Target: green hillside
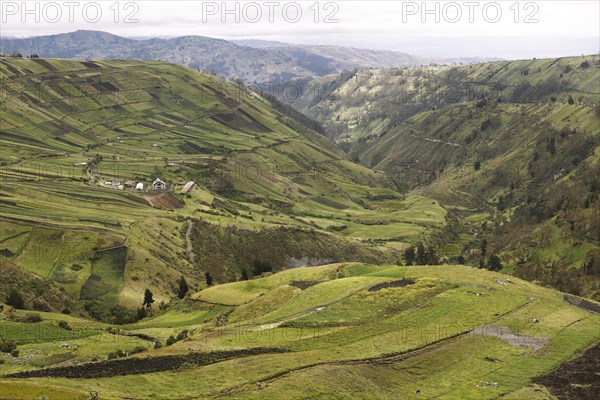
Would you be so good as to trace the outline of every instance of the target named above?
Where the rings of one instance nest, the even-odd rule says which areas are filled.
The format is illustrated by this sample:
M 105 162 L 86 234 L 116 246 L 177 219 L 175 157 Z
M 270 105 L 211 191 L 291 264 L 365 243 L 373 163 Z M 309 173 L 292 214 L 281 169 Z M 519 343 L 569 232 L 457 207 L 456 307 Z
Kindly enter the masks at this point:
M 364 165 L 353 163 L 335 143 L 306 126 L 318 126 L 302 115 L 243 86 L 176 65 L 158 62 L 0 58 L 0 163 L 0 399 L 66 399 L 347 398 L 552 399 L 564 392 L 576 398 L 592 398 L 600 389 L 595 371 L 599 340 L 599 296 L 599 116 L 587 73 L 597 68 L 595 61 L 586 67 L 570 58 L 573 88 L 554 101 L 547 91 L 535 102 L 508 102 L 495 96 L 406 112 L 391 127 L 357 143 L 349 155 Z M 151 188 L 156 177 L 167 183 L 165 191 Z M 575 370 L 567 384 L 553 376 Z M 543 73 L 531 66 L 526 76 Z M 483 74 L 490 66 L 472 66 Z
M 55 283 L 75 300 L 139 307 L 146 287 L 153 289 L 157 303 L 174 298 L 179 277 L 185 275 L 193 289 L 203 288 L 207 272 L 215 283 L 234 281 L 272 270 L 337 261 L 396 262 L 400 256 L 394 246 L 439 231 L 445 224 L 445 209 L 425 197 L 400 194 L 386 176 L 349 162 L 339 147 L 289 116 L 274 110 L 266 100 L 243 86 L 176 65 L 156 62 L 126 61 L 81 62 L 69 60 L 1 58 L 2 102 L 0 217 L 0 262 L 8 268 L 16 266 Z M 157 176 L 169 185 L 166 194 L 147 190 Z M 145 184 L 141 192 L 128 185 L 121 191 L 110 183 Z M 186 181 L 197 182 L 186 195 L 179 194 Z M 24 298 L 30 308 L 37 294 L 27 291 Z M 52 301 L 52 310 L 61 311 Z M 388 210 L 386 218 L 378 210 Z
M 348 146 L 355 142 L 380 136 L 411 117 L 422 112 L 438 109 L 452 104 L 468 102 L 486 98 L 521 104 L 555 101 L 566 104 L 570 95 L 575 102 L 590 105 L 598 104 L 600 100 L 600 55 L 584 56 L 553 59 L 506 61 L 469 65 L 408 68 L 362 69 L 336 75 L 293 81 L 286 85 L 282 85 L 276 93 L 281 99 L 322 124 L 331 138 Z
M 515 105 L 487 101 L 451 106 L 415 116 L 364 148 L 360 158 L 367 164 L 388 172 L 406 185 L 427 196 L 436 199 L 449 208 L 458 234 L 453 237 L 444 236 L 444 245 L 448 248 L 450 241 L 457 244 L 455 252 L 476 266 L 492 255 L 500 257 L 504 271 L 553 286 L 561 290 L 600 299 L 600 203 L 599 199 L 600 189 L 600 117 L 597 107 L 579 104 L 539 104 Z
M 143 321 L 124 327 L 118 335 L 101 324 L 91 325 L 72 317 L 41 313 L 48 337 L 34 340 L 12 334 L 26 360 L 19 363 L 9 357 L 1 367 L 3 395 L 18 399 L 44 395 L 50 398 L 72 399 L 86 398 L 91 391 L 104 399 L 306 398 L 407 398 L 494 399 L 499 397 L 541 399 L 552 398 L 546 387 L 531 384 L 534 378 L 545 374 L 598 341 L 599 314 L 570 304 L 559 292 L 498 273 L 463 266 L 405 267 L 349 263 L 288 270 L 263 278 L 211 287 Z M 568 390 L 586 398 L 599 388 L 595 382 L 582 373 Z M 102 361 L 108 354 L 132 353 L 124 358 Z M 72 330 L 59 332 L 58 320 L 67 321 Z M 10 332 L 12 322 L 0 321 L 0 328 Z M 152 340 L 169 345 L 153 350 Z M 591 301 L 586 307 L 599 307 Z
M 385 171 L 405 190 L 437 200 L 448 210 L 447 219 L 451 222 L 441 235 L 434 238 L 437 248 L 450 259 L 468 262 L 472 265 L 498 269 L 572 293 L 600 299 L 600 228 L 598 196 L 600 192 L 598 155 L 600 151 L 600 55 L 552 59 L 507 61 L 464 66 L 434 66 L 421 68 L 362 70 L 297 83 L 279 96 L 321 123 L 329 136 L 348 150 L 349 158 L 376 170 Z M 299 89 L 302 96 L 294 98 L 291 91 Z M 500 258 L 489 265 L 491 256 Z

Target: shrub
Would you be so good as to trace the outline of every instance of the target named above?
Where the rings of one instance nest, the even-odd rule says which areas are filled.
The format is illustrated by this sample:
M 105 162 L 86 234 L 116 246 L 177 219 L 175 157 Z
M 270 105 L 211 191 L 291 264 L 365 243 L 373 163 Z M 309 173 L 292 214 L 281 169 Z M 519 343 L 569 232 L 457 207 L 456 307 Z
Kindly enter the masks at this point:
M 145 347 L 141 346 L 136 346 L 136 347 L 132 349 L 129 353 L 131 356 L 131 354 L 135 354 L 139 353 L 144 352 L 147 350 Z
M 116 305 L 110 308 L 110 312 L 112 316 L 112 320 L 114 324 L 120 325 L 124 324 L 133 323 L 137 321 L 137 312 L 120 305 Z
M 32 308 L 37 311 L 48 312 L 52 311 L 51 310 L 51 307 L 43 300 L 42 300 L 37 299 L 33 301 Z
M 69 324 L 65 321 L 61 321 L 63 320 L 59 321 L 58 322 L 58 327 L 62 329 L 69 330 L 71 330 L 72 329 Z
M 127 356 L 126 352 L 122 350 L 115 350 L 115 351 L 108 354 L 108 359 L 111 360 L 119 358 L 122 358 Z
M 145 308 L 145 307 L 142 306 L 137 312 L 137 319 L 140 320 L 141 320 L 147 316 L 147 312 Z
M 169 337 L 166 342 L 166 345 L 169 346 L 170 346 L 177 342 L 176 341 L 173 335 L 169 336 Z
M 38 323 L 42 321 L 42 319 L 40 315 L 36 313 L 34 314 L 30 314 L 26 316 L 23 320 L 24 322 L 29 323 Z
M 23 298 L 21 294 L 17 289 L 13 288 L 11 288 L 9 293 L 6 299 L 6 304 L 7 304 L 17 309 L 25 309 L 25 303 Z
M 19 353 L 20 353 L 18 349 L 14 349 L 16 350 L 13 350 L 10 352 L 11 356 L 16 357 L 14 358 L 19 357 Z
M 166 345 L 169 346 L 174 344 L 179 341 L 183 340 L 189 336 L 189 332 L 186 328 L 178 333 L 176 337 L 175 338 L 172 334 L 167 340 Z
M 6 353 L 10 353 L 16 349 L 17 348 L 16 344 L 12 341 L 0 341 L 0 352 Z
M 347 226 L 342 224 L 343 225 L 332 225 L 327 227 L 327 230 L 330 231 L 342 231 L 347 229 Z
M 176 338 L 176 341 L 180 341 L 188 337 L 189 330 L 181 330 L 183 331 L 179 332 Z

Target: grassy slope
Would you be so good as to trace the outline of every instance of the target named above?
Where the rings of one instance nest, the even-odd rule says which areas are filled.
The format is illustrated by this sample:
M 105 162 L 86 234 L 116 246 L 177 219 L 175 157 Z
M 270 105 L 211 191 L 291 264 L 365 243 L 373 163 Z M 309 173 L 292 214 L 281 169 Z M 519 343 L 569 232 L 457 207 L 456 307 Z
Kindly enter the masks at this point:
M 418 187 L 417 192 L 438 200 L 460 217 L 459 223 L 471 234 L 485 235 L 492 251 L 502 256 L 507 270 L 579 294 L 598 297 L 598 284 L 592 273 L 582 277 L 564 275 L 565 270 L 582 267 L 598 247 L 599 208 L 597 178 L 599 169 L 600 133 L 597 109 L 585 105 L 551 104 L 517 105 L 488 102 L 482 106 L 474 103 L 456 105 L 418 115 L 408 120 L 368 147 L 362 156 L 364 161 L 378 169 L 386 170 L 410 186 Z M 470 235 L 455 239 L 462 245 L 469 242 L 471 247 L 479 247 L 479 240 Z M 556 276 L 547 276 L 536 267 L 541 264 L 555 269 Z M 550 149 L 550 142 L 554 143 L 555 150 Z M 480 164 L 480 170 L 475 169 L 476 162 Z
M 600 136 L 598 106 L 599 99 L 600 59 L 598 55 L 552 59 L 507 61 L 464 66 L 381 70 L 361 70 L 353 74 L 319 78 L 322 97 L 312 98 L 314 91 L 306 92 L 293 105 L 326 125 L 328 134 L 342 142 L 351 142 L 349 157 L 377 170 L 385 170 L 406 188 L 418 188 L 413 192 L 438 200 L 448 210 L 452 225 L 439 239 L 439 251 L 450 257 L 462 256 L 476 266 L 483 257 L 480 252 L 482 237 L 490 244 L 488 254 L 500 255 L 507 272 L 555 286 L 559 289 L 600 299 L 600 282 L 596 279 L 600 266 L 599 242 L 598 163 Z M 592 267 L 585 274 L 580 267 L 591 263 Z
M 138 355 L 144 357 L 200 351 L 262 347 L 288 348 L 288 353 L 246 357 L 200 367 L 189 366 L 175 371 L 107 378 L 87 379 L 37 378 L 24 380 L 3 380 L 4 387 L 17 399 L 42 387 L 49 393 L 62 390 L 64 398 L 77 398 L 75 394 L 97 389 L 103 398 L 299 398 L 310 396 L 345 398 L 367 397 L 378 398 L 418 397 L 417 391 L 428 397 L 443 396 L 447 398 L 492 398 L 515 391 L 515 396 L 526 392 L 531 378 L 549 371 L 587 346 L 599 340 L 597 315 L 567 304 L 559 292 L 500 274 L 461 266 L 421 267 L 372 266 L 351 263 L 312 268 L 301 268 L 246 282 L 221 285 L 221 292 L 210 289 L 198 293 L 197 298 L 229 304 L 235 299 L 244 304 L 232 307 L 189 301 L 126 329 L 163 339 L 183 328 L 195 328 L 190 338 L 174 345 Z M 90 352 L 101 357 L 111 346 L 94 349 L 89 339 L 101 340 L 98 335 L 68 342 L 80 344 L 73 356 L 83 357 Z M 409 277 L 417 282 L 413 285 L 370 292 L 364 290 L 377 283 L 396 280 Z M 491 335 L 501 327 L 509 327 L 517 336 L 512 345 L 504 335 L 499 338 L 472 333 L 473 328 L 492 326 L 485 331 Z M 34 368 L 40 357 L 35 355 L 22 367 L 9 360 L 2 369 L 7 372 Z M 216 316 L 224 307 L 232 308 L 229 326 L 215 327 Z M 325 281 L 304 290 L 293 288 L 288 284 L 297 280 Z M 527 343 L 527 338 L 536 338 L 545 345 L 535 351 Z M 135 342 L 118 342 L 112 348 L 127 348 Z M 347 277 L 336 280 L 333 274 L 337 268 Z M 498 388 L 488 386 L 485 382 L 497 382 Z M 43 318 L 58 318 L 49 314 Z
M 599 55 L 584 56 L 552 59 L 505 61 L 462 66 L 445 66 L 421 68 L 389 69 L 364 69 L 352 74 L 347 73 L 317 78 L 313 81 L 299 81 L 295 84 L 290 84 L 290 91 L 281 95 L 282 99 L 321 123 L 334 140 L 344 142 L 355 142 L 362 139 L 376 137 L 385 133 L 408 118 L 421 112 L 485 97 L 500 98 L 507 102 L 528 103 L 549 100 L 553 96 L 564 102 L 569 95 L 587 104 L 598 104 Z M 588 68 L 582 68 L 582 62 L 587 62 Z
M 203 220 L 217 226 L 234 226 L 249 232 L 280 227 L 337 236 L 369 259 L 383 255 L 381 245 L 389 241 L 397 243 L 436 231 L 445 224 L 445 210 L 422 197 L 406 197 L 392 189 L 384 176 L 345 160 L 343 152 L 327 139 L 277 111 L 257 95 L 224 80 L 175 65 L 157 62 L 125 61 L 82 62 L 54 59 L 24 59 L 4 58 L 0 60 L 2 83 L 1 189 L 0 262 L 13 263 L 62 286 L 75 298 L 101 298 L 137 307 L 144 289 L 151 286 L 158 301 L 172 298 L 178 277 L 183 273 L 195 289 L 200 287 L 205 270 L 218 267 L 202 264 L 208 258 L 201 239 L 192 241 L 192 253 L 187 251 L 188 220 Z M 140 194 L 130 190 L 119 191 L 103 184 L 110 180 L 145 182 L 146 188 L 157 175 L 173 186 L 173 193 L 185 206 L 174 211 L 151 207 Z M 221 281 L 239 279 L 240 269 L 235 266 L 216 277 Z M 178 182 L 197 181 L 189 196 L 180 196 Z M 382 218 L 378 210 L 388 211 L 391 225 L 372 225 Z M 317 251 L 309 244 L 299 256 L 308 256 Z M 412 220 L 411 214 L 424 214 Z

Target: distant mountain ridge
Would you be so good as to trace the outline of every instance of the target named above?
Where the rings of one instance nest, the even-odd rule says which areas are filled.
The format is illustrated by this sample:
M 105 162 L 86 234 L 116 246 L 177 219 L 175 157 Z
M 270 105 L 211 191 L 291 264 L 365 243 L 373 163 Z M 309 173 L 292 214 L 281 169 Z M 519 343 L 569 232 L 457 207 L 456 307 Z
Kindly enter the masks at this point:
M 25 38 L 1 38 L 0 43 L 0 53 L 9 54 L 17 52 L 24 54 L 37 54 L 41 57 L 58 58 L 67 58 L 81 60 L 126 59 L 158 60 L 181 64 L 225 77 L 241 79 L 248 83 L 280 82 L 300 78 L 322 76 L 360 67 L 371 68 L 413 66 L 422 64 L 425 60 L 408 54 L 390 51 L 368 50 L 331 46 L 305 46 L 274 42 L 251 41 L 238 43 L 201 36 L 185 36 L 168 39 L 131 39 L 100 31 L 79 30 L 71 33 Z

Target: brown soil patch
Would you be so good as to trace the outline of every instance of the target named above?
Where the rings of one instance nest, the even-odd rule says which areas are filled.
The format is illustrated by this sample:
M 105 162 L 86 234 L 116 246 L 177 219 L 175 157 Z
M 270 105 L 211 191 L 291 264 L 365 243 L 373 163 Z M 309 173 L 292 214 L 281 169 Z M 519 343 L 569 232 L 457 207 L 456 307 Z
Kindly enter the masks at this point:
M 144 193 L 143 196 L 149 204 L 155 207 L 166 209 L 183 208 L 184 203 L 169 192 L 150 192 L 148 193 Z
M 404 279 L 400 280 L 389 282 L 382 283 L 374 286 L 368 289 L 369 292 L 373 292 L 388 288 L 404 287 L 406 286 L 415 284 L 415 281 L 411 279 Z
M 78 365 L 27 371 L 5 375 L 5 377 L 14 378 L 55 377 L 91 379 L 95 378 L 143 374 L 174 370 L 186 365 L 200 366 L 212 364 L 231 359 L 256 355 L 287 352 L 283 349 L 271 348 L 253 348 L 244 350 L 222 351 L 216 351 L 205 353 L 198 352 L 180 355 L 174 355 L 139 358 L 129 358 L 103 361 Z
M 324 282 L 322 281 L 292 281 L 292 282 L 288 284 L 293 287 L 300 288 L 298 289 L 304 290 L 312 286 L 314 286 L 318 284 Z
M 560 399 L 571 400 L 596 400 L 600 391 L 600 341 L 587 350 L 580 356 L 563 364 L 558 368 L 551 372 L 541 377 L 534 378 L 533 382 L 543 385 L 555 396 Z

